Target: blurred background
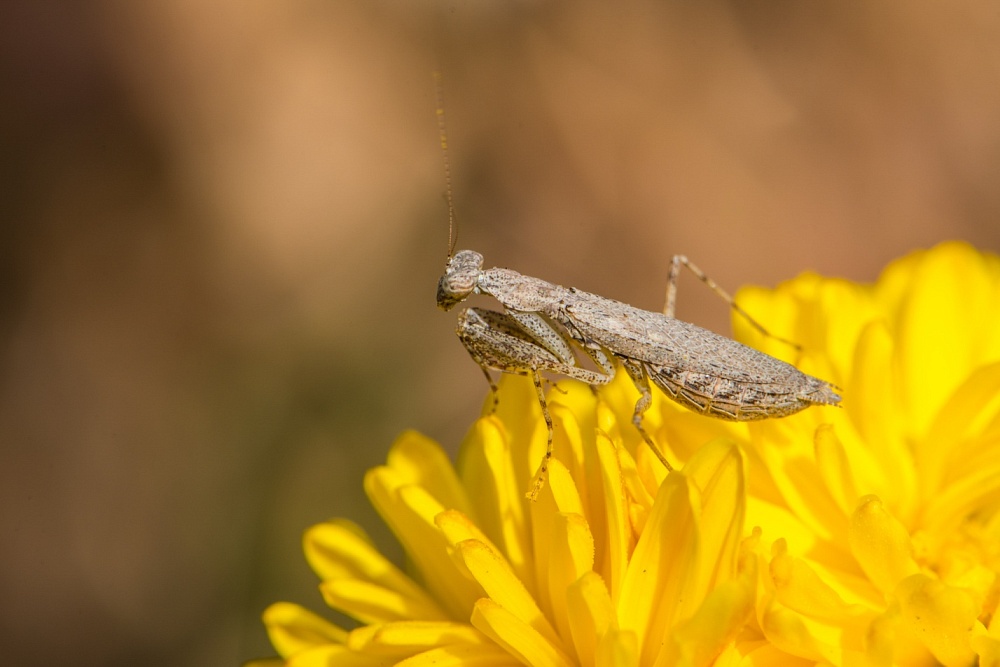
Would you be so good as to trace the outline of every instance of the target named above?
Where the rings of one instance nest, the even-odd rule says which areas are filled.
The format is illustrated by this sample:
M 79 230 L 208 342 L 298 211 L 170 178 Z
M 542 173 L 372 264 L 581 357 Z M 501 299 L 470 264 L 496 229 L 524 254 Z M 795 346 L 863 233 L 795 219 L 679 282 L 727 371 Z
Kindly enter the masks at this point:
M 437 311 L 433 293 L 445 260 L 448 230 L 432 71 L 442 71 L 461 246 L 480 250 L 488 262 L 655 310 L 662 308 L 670 255 L 684 252 L 724 286 L 773 285 L 806 269 L 870 282 L 891 258 L 955 237 L 1000 250 L 1000 6 L 988 0 L 963 0 L 943 5 L 769 2 L 445 2 L 321 0 L 162 2 L 24 0 L 5 4 L 0 29 L 0 645 L 6 664 L 225 666 L 272 653 L 258 615 L 273 600 L 324 608 L 299 546 L 304 528 L 335 515 L 353 518 L 397 559 L 400 553 L 362 494 L 362 477 L 404 428 L 417 428 L 453 451 L 486 397 L 487 385 L 454 336 L 455 315 Z M 678 316 L 728 332 L 727 308 L 695 281 L 684 279 Z

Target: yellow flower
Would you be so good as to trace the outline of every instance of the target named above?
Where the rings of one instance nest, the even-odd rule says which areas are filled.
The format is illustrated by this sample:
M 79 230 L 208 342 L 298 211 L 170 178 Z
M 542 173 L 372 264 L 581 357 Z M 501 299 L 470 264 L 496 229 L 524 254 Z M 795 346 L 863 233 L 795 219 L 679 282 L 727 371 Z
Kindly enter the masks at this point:
M 370 499 L 403 544 L 412 567 L 412 578 L 388 562 L 353 523 L 335 521 L 312 527 L 305 536 L 305 554 L 320 578 L 325 602 L 363 624 L 352 631 L 341 630 L 298 606 L 282 603 L 264 613 L 273 643 L 290 665 L 467 664 L 599 665 L 689 661 L 700 664 L 722 652 L 753 612 L 757 558 L 743 544 L 745 504 L 745 461 L 738 447 L 722 441 L 707 444 L 661 485 L 651 464 L 642 474 L 615 434 L 630 427 L 631 410 L 617 416 L 582 384 L 566 382 L 549 402 L 556 429 L 556 452 L 547 482 L 534 504 L 523 497 L 547 440 L 531 383 L 522 378 L 504 378 L 498 414 L 478 420 L 463 445 L 457 474 L 438 445 L 413 432 L 403 434 L 392 447 L 386 465 L 370 471 L 364 483 Z
M 777 335 L 800 341 L 807 353 L 794 360 L 801 369 L 844 387 L 844 409 L 814 408 L 786 419 L 747 424 L 723 422 L 689 413 L 657 393 L 645 425 L 682 469 L 667 476 L 629 421 L 637 395 L 624 373 L 596 396 L 584 385 L 564 381 L 549 396 L 557 447 L 547 483 L 534 504 L 523 497 L 545 447 L 546 433 L 530 382 L 508 375 L 501 384 L 499 411 L 476 422 L 462 446 L 456 471 L 436 443 L 407 432 L 392 447 L 386 465 L 370 471 L 364 482 L 368 495 L 404 547 L 409 563 L 405 573 L 385 559 L 357 526 L 343 520 L 316 525 L 305 535 L 305 550 L 327 604 L 359 621 L 355 629 L 340 628 L 294 604 L 278 603 L 264 613 L 272 642 L 286 665 L 546 665 L 863 664 L 1000 663 L 1000 621 L 996 620 L 1000 542 L 1000 261 L 961 244 L 948 244 L 891 264 L 874 288 L 806 275 L 771 291 L 743 290 L 740 302 Z M 737 319 L 738 335 L 777 356 L 795 355 L 769 339 L 761 340 Z
M 875 285 L 869 286 L 805 275 L 774 290 L 746 289 L 737 297 L 746 309 L 812 352 L 800 366 L 841 386 L 845 394 L 843 411 L 810 411 L 789 419 L 754 424 L 740 441 L 752 460 L 747 524 L 762 526 L 765 538 L 759 544 L 761 585 L 755 617 L 768 644 L 755 649 L 773 657 L 776 650 L 807 661 L 846 665 L 1000 664 L 1000 467 L 1000 259 L 959 243 L 945 243 L 931 250 L 914 253 L 889 265 Z M 781 350 L 742 325 L 743 337 L 777 355 Z M 753 659 L 755 647 L 748 645 L 733 650 Z M 812 421 L 813 438 L 802 438 L 805 421 Z

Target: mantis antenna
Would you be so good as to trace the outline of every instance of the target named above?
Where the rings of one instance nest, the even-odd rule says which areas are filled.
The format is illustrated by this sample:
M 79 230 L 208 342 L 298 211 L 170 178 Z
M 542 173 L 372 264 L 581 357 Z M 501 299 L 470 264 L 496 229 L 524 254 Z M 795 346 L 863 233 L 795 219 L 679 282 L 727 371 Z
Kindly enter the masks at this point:
M 457 241 L 457 235 L 456 216 L 452 188 L 452 182 L 450 166 L 444 108 L 442 74 L 435 70 L 434 75 L 437 106 L 436 111 L 441 149 L 443 158 L 446 188 L 446 199 L 448 211 L 449 227 L 447 259 L 452 257 Z

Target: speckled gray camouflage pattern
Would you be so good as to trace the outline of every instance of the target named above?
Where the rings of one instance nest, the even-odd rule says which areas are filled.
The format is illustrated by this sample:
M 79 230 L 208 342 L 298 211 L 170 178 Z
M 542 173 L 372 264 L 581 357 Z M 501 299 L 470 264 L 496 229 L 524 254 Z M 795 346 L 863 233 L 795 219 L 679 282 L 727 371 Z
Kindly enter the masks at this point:
M 651 404 L 650 380 L 670 398 L 695 412 L 726 420 L 745 421 L 788 416 L 812 405 L 837 405 L 841 399 L 834 385 L 806 374 L 787 363 L 735 341 L 673 317 L 677 275 L 682 264 L 689 268 L 760 330 L 765 330 L 744 312 L 723 291 L 681 255 L 673 259 L 665 313 L 655 313 L 572 288 L 566 288 L 504 268 L 483 269 L 482 254 L 465 249 L 452 256 L 437 288 L 437 306 L 447 311 L 473 294 L 489 294 L 504 306 L 504 313 L 470 307 L 459 316 L 457 333 L 462 342 L 488 379 L 496 402 L 496 388 L 488 369 L 531 376 L 534 382 L 548 430 L 548 448 L 528 495 L 533 499 L 543 485 L 552 453 L 552 423 L 547 409 L 539 371 L 557 373 L 595 385 L 607 384 L 614 376 L 613 358 L 620 362 L 641 393 L 634 410 L 633 422 L 646 442 L 668 470 L 674 469 L 643 427 L 642 416 Z M 574 349 L 584 352 L 599 370 L 580 368 Z

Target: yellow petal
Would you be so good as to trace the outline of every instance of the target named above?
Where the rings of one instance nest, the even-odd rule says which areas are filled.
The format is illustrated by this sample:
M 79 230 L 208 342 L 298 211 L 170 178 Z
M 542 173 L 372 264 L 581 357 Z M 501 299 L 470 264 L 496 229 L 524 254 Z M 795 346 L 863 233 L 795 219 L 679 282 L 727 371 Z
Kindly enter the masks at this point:
M 718 585 L 734 576 L 738 551 L 744 532 L 746 489 L 746 463 L 739 447 L 727 440 L 715 440 L 705 445 L 695 453 L 682 471 L 701 492 L 700 540 L 704 561 L 698 566 L 699 580 L 692 592 L 699 599 Z
M 990 335 L 996 310 L 993 287 L 989 283 L 981 255 L 966 244 L 949 243 L 940 245 L 922 256 L 912 272 L 910 287 L 904 298 L 899 316 L 898 329 L 900 371 L 904 374 L 902 386 L 906 396 L 907 420 L 910 434 L 916 437 L 924 434 L 939 408 L 967 374 L 981 361 L 975 340 Z
M 527 529 L 523 503 L 524 489 L 533 474 L 514 465 L 515 452 L 506 428 L 495 416 L 479 419 L 462 443 L 459 466 L 461 477 L 467 488 L 476 490 L 470 499 L 473 506 L 476 523 L 482 530 L 504 553 L 521 577 L 528 578 Z M 509 386 L 503 395 L 503 401 L 511 397 Z
M 797 364 L 803 371 L 825 379 L 846 388 L 851 383 L 852 375 L 858 368 L 854 364 L 856 343 L 862 331 L 871 321 L 884 319 L 883 310 L 873 298 L 871 287 L 835 278 L 822 278 L 819 283 L 815 298 L 811 302 L 806 295 L 800 298 L 797 304 L 800 321 L 807 323 L 807 334 L 797 341 L 804 346 L 803 360 Z M 850 394 L 845 394 L 850 402 L 854 400 Z
M 780 535 L 787 539 L 788 543 L 794 546 L 795 553 L 808 553 L 815 549 L 825 545 L 811 528 L 804 524 L 800 517 L 787 507 L 763 500 L 759 495 L 748 495 L 747 500 L 747 514 L 746 525 L 766 527 L 769 535 Z
M 479 526 L 466 515 L 456 510 L 447 510 L 438 514 L 435 518 L 435 522 L 450 545 L 456 547 L 460 542 L 471 539 L 479 540 L 489 545 L 492 550 L 498 549 L 484 532 L 480 530 Z
M 280 655 L 286 658 L 312 647 L 328 644 L 343 644 L 347 637 L 347 632 L 312 612 L 296 604 L 282 602 L 273 604 L 264 611 L 263 618 L 271 642 Z
M 617 621 L 614 607 L 606 586 L 602 578 L 594 572 L 587 572 L 567 588 L 568 614 L 571 636 L 581 663 L 585 667 L 593 667 L 599 642 L 608 630 L 614 627 Z
M 672 634 L 670 643 L 657 662 L 661 665 L 708 665 L 734 640 L 754 611 L 756 597 L 757 569 L 752 565 L 737 578 L 726 581 L 710 592 L 693 617 L 678 626 Z M 755 563 L 754 559 L 748 559 L 748 563 Z
M 969 516 L 974 516 L 983 511 L 994 511 L 1000 501 L 1000 438 L 996 438 L 990 443 L 982 443 L 982 449 L 992 456 L 975 456 L 972 462 L 976 465 L 949 482 L 946 487 L 936 494 L 926 503 L 924 529 L 942 541 L 946 541 L 957 528 L 963 525 Z
M 544 452 L 547 433 L 534 386 L 529 377 L 504 373 L 498 381 L 498 394 L 499 402 L 494 417 L 503 430 L 505 439 L 510 445 L 511 462 L 520 489 L 519 498 L 523 496 Z M 492 399 L 488 395 L 484 408 L 484 415 L 490 414 L 489 410 L 492 406 Z M 465 452 L 460 448 L 459 460 L 461 472 Z M 463 477 L 467 488 L 476 489 L 477 487 L 469 485 L 467 480 Z
M 468 582 L 468 589 L 473 592 L 474 598 L 469 605 L 470 611 L 476 600 L 486 595 L 485 591 L 475 578 L 466 565 L 459 547 L 460 543 L 467 540 L 476 540 L 484 543 L 492 550 L 496 552 L 496 548 L 491 542 L 467 516 L 457 511 L 446 511 L 439 514 L 435 520 L 449 544 L 449 556 L 457 570 L 456 574 Z
M 581 515 L 584 510 L 572 476 L 560 460 L 554 459 L 550 463 L 549 478 L 535 502 L 529 503 L 530 507 L 532 544 L 533 580 L 523 582 L 535 595 L 541 607 L 549 615 L 553 609 L 550 597 L 550 587 L 544 585 L 549 573 L 555 537 L 555 525 L 560 514 L 565 512 Z
M 816 464 L 828 490 L 844 516 L 848 515 L 856 505 L 858 495 L 851 464 L 840 441 L 831 425 L 825 424 L 817 428 L 814 438 L 816 455 Z
M 575 381 L 571 383 L 560 383 L 559 387 L 567 387 L 567 394 L 555 393 L 557 403 L 553 407 L 553 415 L 557 436 L 567 444 L 559 461 L 565 464 L 561 479 L 554 479 L 551 492 L 555 504 L 548 507 L 541 503 L 535 503 L 532 507 L 533 536 L 536 547 L 535 558 L 544 557 L 544 552 L 538 553 L 539 538 L 546 540 L 550 534 L 541 535 L 539 531 L 550 531 L 545 516 L 551 517 L 555 512 L 579 514 L 587 518 L 592 533 L 598 542 L 605 534 L 605 520 L 608 509 L 605 485 L 608 472 L 605 467 L 608 462 L 602 459 L 598 451 L 597 439 L 600 434 L 595 430 L 585 431 L 588 424 L 596 424 L 596 414 L 581 420 L 576 416 L 580 406 L 563 406 L 560 402 L 571 400 L 575 403 L 596 406 L 596 398 L 586 385 Z M 612 474 L 620 475 L 620 471 L 616 466 Z M 572 387 L 576 387 L 577 391 L 568 391 Z M 590 399 L 580 397 L 581 393 Z
M 782 504 L 793 510 L 797 519 L 821 540 L 832 541 L 843 528 L 843 515 L 839 510 L 836 501 L 827 488 L 815 461 L 815 449 L 811 436 L 816 426 L 805 413 L 781 419 L 768 420 L 751 424 L 751 434 L 753 438 L 753 451 L 764 464 L 772 482 L 780 495 Z M 806 423 L 798 419 L 806 417 Z M 838 517 L 842 524 L 836 525 Z
M 612 436 L 616 441 L 625 444 L 626 448 L 634 452 L 634 447 L 641 439 L 639 433 L 630 423 L 630 417 L 639 394 L 632 382 L 625 373 L 616 373 L 615 378 L 609 383 L 601 388 L 598 406 L 598 428 Z
M 642 533 L 649 513 L 652 508 L 656 493 L 665 476 L 656 471 L 654 465 L 648 457 L 656 457 L 651 454 L 647 457 L 648 447 L 637 452 L 638 458 L 633 457 L 619 439 L 599 433 L 599 437 L 610 440 L 610 448 L 607 453 L 614 453 L 617 460 L 612 468 L 606 470 L 602 476 L 606 479 L 611 472 L 621 479 L 617 483 L 624 493 L 625 517 L 630 526 L 632 537 L 629 545 L 634 547 L 635 537 Z M 599 457 L 604 455 L 600 453 L 603 446 L 598 447 Z
M 370 470 L 365 477 L 365 490 L 376 509 L 398 538 L 423 579 L 428 590 L 453 619 L 467 619 L 478 592 L 458 570 L 448 555 L 450 548 L 433 519 L 445 509 L 420 487 L 407 485 L 397 472 L 385 465 Z
M 890 593 L 902 579 L 918 571 L 918 567 L 912 557 L 912 548 L 907 531 L 885 508 L 878 498 L 872 495 L 863 497 L 852 516 L 849 537 L 851 551 L 860 566 L 875 586 L 885 594 Z
M 612 599 L 616 598 L 619 592 L 633 544 L 628 508 L 619 460 L 614 444 L 603 432 L 599 432 L 596 442 L 596 452 L 600 462 L 602 478 L 603 511 L 591 513 L 591 530 L 597 546 L 594 569 L 602 575 L 612 591 Z
M 404 483 L 421 486 L 445 508 L 453 508 L 468 513 L 469 507 L 464 489 L 455 473 L 449 457 L 436 442 L 415 431 L 409 430 L 400 435 L 392 445 L 387 458 L 387 465 L 397 471 Z
M 583 434 L 571 407 L 564 405 L 561 401 L 567 397 L 559 393 L 566 386 L 570 384 L 577 385 L 583 383 L 566 381 L 559 384 L 555 393 L 560 399 L 549 404 L 550 415 L 553 421 L 553 444 L 556 457 L 560 459 L 575 478 L 584 479 L 585 459 L 584 453 Z
M 760 578 L 763 593 L 758 603 L 758 620 L 760 628 L 771 643 L 782 651 L 800 658 L 837 664 L 858 664 L 864 652 L 865 637 L 872 614 L 861 606 L 849 606 L 842 603 L 837 592 L 828 588 L 821 575 L 814 574 L 805 562 L 788 556 L 784 540 L 777 540 L 772 547 L 772 561 L 767 563 L 761 548 L 754 549 L 762 563 L 764 576 Z
M 884 309 L 886 316 L 889 320 L 897 320 L 908 292 L 911 288 L 911 277 L 916 268 L 922 260 L 927 250 L 916 250 L 893 260 L 883 268 L 873 288 L 874 298 Z
M 736 442 L 747 442 L 749 438 L 747 422 L 730 422 L 696 413 L 663 397 L 664 425 L 654 439 L 665 455 L 678 468 L 706 443 L 718 439 L 726 439 Z M 655 485 L 650 487 L 655 491 L 665 474 L 662 465 L 655 463 L 655 470 L 659 476 Z M 654 391 L 654 395 L 662 395 L 662 392 Z M 655 457 L 649 460 L 655 461 Z
M 644 665 L 653 663 L 675 621 L 687 619 L 693 611 L 692 606 L 700 602 L 689 595 L 698 576 L 697 568 L 701 558 L 698 525 L 694 506 L 698 503 L 696 490 L 682 474 L 669 474 L 661 487 L 645 530 L 639 540 L 626 571 L 617 605 L 620 627 L 635 632 L 641 651 L 641 661 Z
M 567 591 L 570 585 L 586 573 L 592 571 L 594 552 L 594 542 L 586 521 L 581 515 L 570 513 L 558 513 L 553 524 L 553 549 L 546 562 L 549 567 L 544 580 L 551 606 L 551 616 L 554 620 L 560 636 L 567 638 L 571 636 Z
M 976 624 L 977 608 L 971 595 L 961 589 L 950 587 L 924 574 L 916 574 L 902 581 L 894 594 L 899 601 L 902 619 L 939 661 L 946 665 L 967 665 L 972 663 L 974 657 L 969 643 L 970 633 Z
M 638 643 L 634 632 L 620 630 L 612 628 L 605 634 L 600 643 L 597 651 L 595 667 L 638 667 Z
M 531 504 L 532 520 L 553 512 L 568 512 L 581 514 L 585 512 L 582 499 L 577 486 L 576 480 L 565 465 L 559 460 L 553 460 L 548 482 L 542 491 L 545 495 L 545 499 L 540 496 L 536 502 Z
M 814 661 L 826 661 L 833 664 L 840 664 L 840 652 L 836 646 L 839 636 L 834 629 L 787 608 L 772 596 L 765 599 L 758 613 L 760 627 L 770 642 L 777 648 L 794 656 Z
M 319 585 L 326 604 L 364 623 L 382 623 L 392 621 L 411 619 L 424 620 L 444 620 L 448 617 L 439 607 L 426 605 L 423 600 L 418 600 L 402 595 L 396 591 L 360 580 L 342 579 L 338 580 L 328 580 Z
M 859 629 L 868 625 L 873 617 L 871 612 L 860 605 L 849 605 L 841 597 L 805 560 L 789 555 L 782 540 L 775 544 L 769 570 L 774 587 L 774 594 L 781 604 L 791 610 L 830 623 L 843 626 L 852 625 Z
M 931 501 L 927 519 L 927 530 L 948 530 L 965 516 L 976 512 L 981 505 L 991 503 L 990 497 L 1000 486 L 996 479 L 997 469 L 1000 462 L 1000 380 L 1000 362 L 975 370 L 949 399 L 930 428 L 926 439 L 918 444 L 916 452 L 920 467 L 922 483 Z M 959 491 L 955 486 L 969 483 L 972 478 L 978 478 L 975 488 Z M 984 474 L 988 469 L 993 471 L 992 476 Z
M 560 642 L 558 636 L 539 608 L 535 601 L 503 557 L 487 544 L 478 540 L 466 540 L 457 545 L 458 550 L 469 571 L 486 592 L 490 599 L 503 607 L 505 611 L 531 627 L 547 640 L 558 646 Z
M 985 365 L 972 372 L 948 400 L 929 431 L 927 438 L 921 445 L 928 451 L 921 451 L 921 461 L 930 466 L 937 460 L 964 461 L 968 455 L 977 453 L 966 450 L 967 443 L 982 435 L 995 432 L 1000 422 L 1000 378 L 1000 362 Z M 937 448 L 944 449 L 944 455 L 938 459 L 929 457 Z
M 970 641 L 970 645 L 978 657 L 979 661 L 979 667 L 1000 667 L 1000 638 L 989 632 L 977 625 L 972 634 Z M 993 615 L 993 623 L 997 623 L 997 615 Z
M 435 648 L 452 645 L 483 645 L 489 641 L 484 635 L 470 625 L 451 622 L 436 622 L 403 621 L 397 622 L 364 626 L 351 631 L 346 644 L 351 650 L 361 653 L 402 658 Z
M 816 667 L 816 661 L 797 657 L 781 650 L 777 647 L 766 642 L 753 642 L 732 651 L 725 651 L 714 667 Z
M 566 434 L 572 439 L 581 443 L 593 439 L 593 435 L 598 427 L 596 411 L 599 399 L 590 386 L 585 383 L 573 380 L 564 380 L 557 383 L 555 391 L 549 392 L 548 397 L 549 404 L 553 411 L 553 417 L 563 409 L 569 411 L 565 423 L 576 432 Z M 582 446 L 574 445 L 573 451 L 583 453 Z M 567 466 L 576 474 L 576 470 L 567 462 Z M 583 461 L 587 462 L 585 453 Z
M 920 664 L 923 657 L 925 662 L 931 656 L 917 652 L 905 654 L 902 648 L 912 648 L 912 642 L 899 642 L 898 624 L 899 625 L 898 611 L 894 608 L 882 614 L 873 618 L 865 638 L 865 652 L 866 666 L 877 667 L 889 667 L 894 664 Z
M 321 580 L 351 578 L 364 580 L 418 601 L 427 607 L 437 607 L 424 590 L 398 569 L 382 555 L 358 526 L 342 518 L 313 526 L 306 532 L 303 542 L 306 558 Z
M 917 472 L 905 438 L 904 413 L 900 405 L 902 394 L 893 364 L 894 343 L 886 324 L 880 320 L 871 323 L 862 330 L 858 339 L 852 380 L 844 391 L 850 398 L 845 407 L 862 440 L 864 448 L 875 464 L 863 463 L 858 470 L 859 489 L 862 493 L 877 491 L 909 514 L 918 499 Z M 852 466 L 858 456 L 852 451 Z
M 333 665 L 340 667 L 388 667 L 392 662 L 383 657 L 367 655 L 354 652 L 341 645 L 325 645 L 306 650 L 293 656 L 285 663 L 286 667 L 329 667 Z
M 481 645 L 452 645 L 426 651 L 396 663 L 396 667 L 513 667 L 522 665 L 511 654 L 492 643 Z
M 512 613 L 496 602 L 489 599 L 482 599 L 476 603 L 472 616 L 472 624 L 514 656 L 521 662 L 532 667 L 573 667 L 573 662 L 558 645 L 550 640 L 516 614 Z

